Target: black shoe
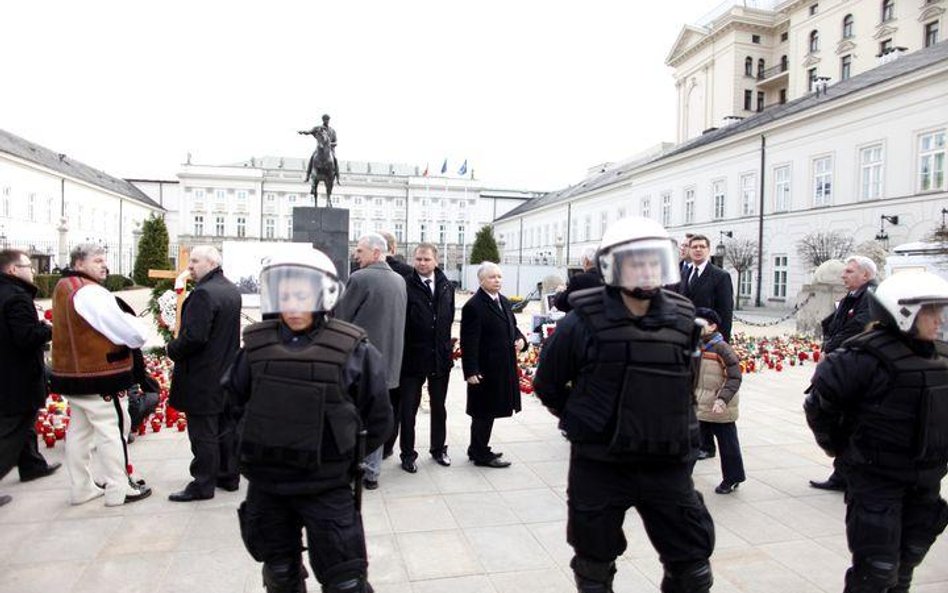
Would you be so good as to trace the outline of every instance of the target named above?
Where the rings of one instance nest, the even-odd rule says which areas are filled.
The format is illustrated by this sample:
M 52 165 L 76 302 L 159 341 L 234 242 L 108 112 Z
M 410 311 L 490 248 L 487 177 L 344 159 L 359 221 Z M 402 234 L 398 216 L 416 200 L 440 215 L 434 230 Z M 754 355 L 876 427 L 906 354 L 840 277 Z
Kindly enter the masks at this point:
M 191 491 L 184 489 L 184 490 L 170 494 L 168 500 L 174 502 L 190 502 L 194 501 L 212 499 L 215 495 L 200 495 L 196 494 Z
M 32 472 L 20 478 L 20 482 L 29 482 L 41 478 L 46 477 L 56 472 L 62 465 L 59 461 L 46 466 L 45 468 L 35 472 Z
M 715 451 L 706 451 L 702 449 L 698 451 L 698 459 L 710 459 L 717 454 Z
M 824 490 L 844 492 L 846 488 L 845 482 L 837 479 L 830 478 L 825 481 L 816 481 L 810 480 L 809 483 L 811 487 L 818 489 Z
M 442 466 L 447 467 L 451 466 L 451 460 L 447 453 L 443 451 L 443 453 L 435 455 L 433 454 L 432 456 L 435 462 Z
M 234 492 L 238 491 L 239 487 L 239 481 L 235 482 L 229 482 L 219 481 L 216 483 L 216 487 L 228 492 Z
M 12 497 L 9 495 L 0 495 L 0 506 L 3 506 L 7 504 L 12 501 Z
M 412 474 L 417 472 L 417 466 L 414 459 L 403 459 L 401 462 L 401 468 L 405 471 Z
M 722 483 L 716 487 L 714 491 L 718 494 L 729 494 L 735 490 L 739 487 L 740 482 L 729 483 L 723 480 Z
M 134 494 L 126 494 L 125 498 L 124 503 L 127 504 L 139 501 L 149 497 L 152 493 L 152 488 L 143 485 L 138 488 L 138 493 Z
M 482 459 L 478 460 L 474 460 L 474 465 L 479 467 L 502 468 L 509 467 L 512 463 L 495 457 L 492 458 Z
M 379 488 L 379 484 L 378 480 L 372 480 L 367 478 L 363 480 L 363 487 L 367 490 L 375 490 Z

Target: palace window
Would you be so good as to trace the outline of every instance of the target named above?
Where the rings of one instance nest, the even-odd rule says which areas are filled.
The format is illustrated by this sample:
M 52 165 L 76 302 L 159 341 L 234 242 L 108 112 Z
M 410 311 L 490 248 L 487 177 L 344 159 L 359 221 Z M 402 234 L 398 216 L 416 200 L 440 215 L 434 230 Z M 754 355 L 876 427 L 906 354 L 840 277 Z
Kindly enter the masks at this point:
M 791 188 L 790 165 L 783 165 L 774 169 L 775 188 L 774 203 L 774 212 L 784 212 L 790 209 Z
M 809 39 L 808 48 L 810 53 L 819 52 L 819 34 L 818 30 L 812 30 L 809 35 Z
M 938 42 L 939 34 L 939 21 L 936 20 L 925 25 L 925 36 L 924 47 L 930 47 Z
M 892 20 L 895 18 L 894 9 L 895 4 L 894 0 L 883 0 L 882 4 L 881 13 L 881 18 L 882 22 L 887 22 Z
M 860 200 L 874 199 L 882 197 L 883 171 L 883 148 L 881 144 L 871 146 L 860 149 Z
M 264 220 L 264 238 L 269 239 L 275 239 L 275 232 L 276 222 L 274 217 L 266 217 Z
M 919 141 L 919 191 L 943 190 L 945 186 L 945 168 L 946 152 L 945 139 L 946 131 L 943 129 L 921 135 Z
M 774 265 L 773 278 L 772 293 L 775 298 L 786 298 L 787 292 L 788 258 L 786 255 L 774 256 Z
M 236 235 L 241 238 L 246 237 L 246 217 L 236 217 Z
M 204 233 L 204 219 L 203 215 L 195 215 L 193 218 L 193 234 L 196 236 L 202 236 Z
M 713 203 L 713 218 L 717 220 L 725 218 L 726 204 L 726 194 L 725 183 L 723 180 L 713 181 L 712 187 Z
M 672 201 L 671 192 L 663 192 L 661 197 L 662 201 L 662 212 L 661 217 L 662 221 L 662 225 L 668 227 L 671 223 Z
M 831 156 L 827 156 L 817 158 L 812 161 L 813 175 L 813 206 L 817 207 L 830 205 L 832 200 L 832 177 L 833 173 L 832 169 L 833 165 Z
M 225 220 L 224 216 L 215 216 L 215 236 L 219 237 L 224 236 L 225 232 Z
M 851 39 L 853 36 L 853 32 L 854 18 L 852 14 L 848 14 L 843 18 L 842 25 L 842 39 Z
M 695 217 L 695 188 L 690 188 L 685 190 L 684 195 L 684 219 L 685 224 L 690 224 L 694 223 Z
M 843 81 L 848 79 L 851 77 L 851 73 L 852 55 L 846 55 L 841 58 L 840 67 L 840 80 Z
M 749 216 L 755 214 L 756 204 L 756 174 L 746 174 L 741 177 L 741 211 L 743 216 Z

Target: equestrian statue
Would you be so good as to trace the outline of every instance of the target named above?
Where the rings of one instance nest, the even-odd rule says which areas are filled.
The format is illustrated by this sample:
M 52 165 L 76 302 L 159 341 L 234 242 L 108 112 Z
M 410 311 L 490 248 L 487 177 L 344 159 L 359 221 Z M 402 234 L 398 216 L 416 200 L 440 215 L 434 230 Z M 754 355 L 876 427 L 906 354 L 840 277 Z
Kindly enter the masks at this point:
M 335 147 L 337 143 L 336 131 L 329 125 L 330 116 L 323 114 L 322 119 L 322 125 L 315 126 L 310 130 L 302 130 L 297 133 L 304 135 L 312 135 L 317 141 L 317 147 L 310 157 L 307 168 L 305 182 L 311 182 L 311 193 L 314 198 L 314 204 L 318 205 L 317 188 L 319 181 L 323 181 L 327 194 L 327 207 L 332 207 L 331 196 L 334 182 L 339 183 L 339 173 L 338 162 L 335 155 Z

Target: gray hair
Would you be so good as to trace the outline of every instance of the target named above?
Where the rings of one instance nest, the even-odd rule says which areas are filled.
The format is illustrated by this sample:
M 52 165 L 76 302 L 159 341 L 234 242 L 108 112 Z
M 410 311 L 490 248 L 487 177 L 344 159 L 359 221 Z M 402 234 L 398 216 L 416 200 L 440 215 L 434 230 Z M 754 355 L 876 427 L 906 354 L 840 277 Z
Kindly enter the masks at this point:
M 359 238 L 359 243 L 364 243 L 369 247 L 373 249 L 378 249 L 383 254 L 387 254 L 387 243 L 384 237 L 377 233 L 367 233 Z
M 78 263 L 92 257 L 107 253 L 104 247 L 98 244 L 92 243 L 81 243 L 72 248 L 70 255 L 70 266 L 73 267 Z
M 201 257 L 208 260 L 215 266 L 220 266 L 222 262 L 222 256 L 216 247 L 209 245 L 199 245 L 191 248 L 191 256 Z
M 851 255 L 844 260 L 847 264 L 851 262 L 856 263 L 860 269 L 868 274 L 870 280 L 876 278 L 878 271 L 875 262 L 870 258 L 860 255 Z
M 386 241 L 388 253 L 392 254 L 396 254 L 397 245 L 397 241 L 395 235 L 388 231 L 380 231 L 378 234 L 382 236 Z
M 598 246 L 592 245 L 594 246 L 588 246 L 582 251 L 581 258 L 581 264 L 587 262 L 590 264 L 596 264 L 596 254 L 598 250 Z
M 483 261 L 479 266 L 477 270 L 477 277 L 480 282 L 486 275 L 492 271 L 495 270 L 500 272 L 501 270 L 500 266 L 493 262 L 487 261 Z

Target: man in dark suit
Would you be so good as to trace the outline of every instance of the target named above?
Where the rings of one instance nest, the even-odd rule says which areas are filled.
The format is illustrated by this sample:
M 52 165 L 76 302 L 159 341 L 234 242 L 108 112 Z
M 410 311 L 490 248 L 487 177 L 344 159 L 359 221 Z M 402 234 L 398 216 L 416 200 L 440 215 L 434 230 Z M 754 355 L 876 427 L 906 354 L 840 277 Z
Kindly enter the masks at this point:
M 568 286 L 556 296 L 554 303 L 555 308 L 560 311 L 565 313 L 572 310 L 572 306 L 568 301 L 569 297 L 573 292 L 602 285 L 602 280 L 596 266 L 596 246 L 591 246 L 584 249 L 581 259 L 583 271 L 574 275 L 569 281 Z
M 714 310 L 721 317 L 721 324 L 718 329 L 726 341 L 730 343 L 733 313 L 733 287 L 730 274 L 709 261 L 710 249 L 710 241 L 705 235 L 695 234 L 690 241 L 691 265 L 689 277 L 683 277 L 678 292 L 692 301 L 696 308 L 708 308 Z
M 455 310 L 455 297 L 453 287 L 438 265 L 438 248 L 431 243 L 421 243 L 415 248 L 414 269 L 406 278 L 407 306 L 401 377 L 398 389 L 400 397 L 396 411 L 396 431 L 390 439 L 392 447 L 397 436 L 400 443 L 402 469 L 410 473 L 416 473 L 415 422 L 422 392 L 422 386 L 427 380 L 430 399 L 430 420 L 431 424 L 429 452 L 437 463 L 446 467 L 451 464 L 446 445 L 446 410 L 445 405 L 449 376 L 453 365 L 451 333 Z
M 189 467 L 193 480 L 181 491 L 169 495 L 170 501 L 183 502 L 213 498 L 216 486 L 228 491 L 237 491 L 239 481 L 235 419 L 230 403 L 221 386 L 221 380 L 240 347 L 240 321 L 241 299 L 238 288 L 223 275 L 220 252 L 212 246 L 197 246 L 192 249 L 188 268 L 197 285 L 182 305 L 179 335 L 167 345 L 168 356 L 175 362 L 169 400 L 171 405 L 187 414 L 189 438 L 194 459 Z
M 496 468 L 508 467 L 511 462 L 500 459 L 502 453 L 490 451 L 489 440 L 495 418 L 511 416 L 522 409 L 517 371 L 516 352 L 526 348 L 526 340 L 518 328 L 508 299 L 500 294 L 502 274 L 499 266 L 491 262 L 483 262 L 478 270 L 480 288 L 467 302 L 462 309 L 460 340 L 461 344 L 463 373 L 468 384 L 466 412 L 471 418 L 471 438 L 467 456 L 478 466 Z
M 835 311 L 822 320 L 823 342 L 821 348 L 824 356 L 837 349 L 849 338 L 862 333 L 871 320 L 869 308 L 869 293 L 875 290 L 876 283 L 877 267 L 871 259 L 863 256 L 855 255 L 848 257 L 842 275 L 843 284 L 847 291 L 846 296 L 840 300 Z M 825 481 L 810 480 L 810 485 L 814 488 L 826 490 L 845 491 L 846 482 L 834 457 L 834 470 Z
M 47 392 L 46 388 L 43 346 L 52 339 L 50 323 L 38 319 L 33 301 L 38 289 L 33 283 L 34 272 L 32 263 L 25 252 L 12 249 L 0 250 L 0 376 L 5 377 L 0 384 L 0 480 L 14 467 L 18 467 L 20 479 L 24 482 L 50 475 L 60 467 L 60 463 L 48 464 L 37 449 L 37 437 L 34 427 L 37 410 L 45 404 Z M 0 506 L 10 502 L 11 496 L 0 494 Z

